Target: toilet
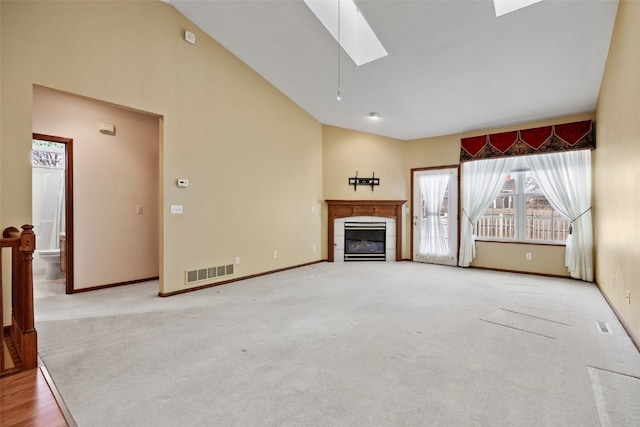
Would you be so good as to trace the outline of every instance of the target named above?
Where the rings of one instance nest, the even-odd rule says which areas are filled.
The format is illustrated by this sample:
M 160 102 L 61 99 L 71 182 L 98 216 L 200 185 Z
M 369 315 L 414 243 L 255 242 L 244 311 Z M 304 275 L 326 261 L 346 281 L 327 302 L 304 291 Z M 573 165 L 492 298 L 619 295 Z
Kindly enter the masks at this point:
M 36 251 L 40 259 L 46 263 L 45 272 L 45 280 L 52 280 L 61 278 L 60 261 L 60 249 L 48 249 L 46 250 L 40 250 Z

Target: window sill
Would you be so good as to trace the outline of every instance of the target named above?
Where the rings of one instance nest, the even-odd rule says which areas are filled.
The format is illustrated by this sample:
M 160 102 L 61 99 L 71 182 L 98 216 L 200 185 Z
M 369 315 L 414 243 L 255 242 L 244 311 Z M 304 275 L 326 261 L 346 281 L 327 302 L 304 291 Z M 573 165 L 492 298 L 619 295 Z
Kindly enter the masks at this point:
M 565 247 L 566 243 L 555 242 L 541 241 L 527 241 L 511 240 L 489 239 L 476 238 L 475 241 L 478 242 L 482 242 L 508 244 L 532 245 L 541 246 L 554 246 Z

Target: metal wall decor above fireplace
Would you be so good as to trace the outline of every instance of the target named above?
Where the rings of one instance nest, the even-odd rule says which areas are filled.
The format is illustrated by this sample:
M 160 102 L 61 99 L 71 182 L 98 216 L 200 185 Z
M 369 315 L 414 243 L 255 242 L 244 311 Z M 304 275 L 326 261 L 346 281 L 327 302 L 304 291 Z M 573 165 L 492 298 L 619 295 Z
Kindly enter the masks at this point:
M 386 261 L 386 222 L 345 222 L 344 227 L 344 261 Z

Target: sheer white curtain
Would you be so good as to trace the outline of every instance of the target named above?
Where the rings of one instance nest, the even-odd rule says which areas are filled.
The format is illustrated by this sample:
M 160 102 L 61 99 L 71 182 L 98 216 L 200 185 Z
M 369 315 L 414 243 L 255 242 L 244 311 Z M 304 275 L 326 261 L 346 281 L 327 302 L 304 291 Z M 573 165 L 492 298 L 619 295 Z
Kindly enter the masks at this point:
M 440 215 L 443 199 L 449 183 L 449 174 L 422 175 L 419 182 L 421 194 L 426 212 L 426 217 L 421 218 L 422 222 L 420 229 L 420 245 L 419 250 L 421 255 L 428 257 L 443 257 L 449 255 L 449 246 L 447 236 Z
M 525 158 L 544 195 L 555 209 L 572 221 L 571 232 L 566 243 L 565 263 L 572 277 L 586 281 L 593 281 L 593 262 L 592 258 L 593 240 L 591 209 L 591 150 L 577 150 L 571 151 L 531 156 Z
M 511 157 L 480 160 L 465 162 L 462 167 L 461 195 L 463 216 L 461 220 L 460 253 L 458 265 L 467 268 L 475 256 L 475 238 L 473 231 L 474 224 L 483 214 L 500 192 L 507 175 L 513 166 L 515 159 Z

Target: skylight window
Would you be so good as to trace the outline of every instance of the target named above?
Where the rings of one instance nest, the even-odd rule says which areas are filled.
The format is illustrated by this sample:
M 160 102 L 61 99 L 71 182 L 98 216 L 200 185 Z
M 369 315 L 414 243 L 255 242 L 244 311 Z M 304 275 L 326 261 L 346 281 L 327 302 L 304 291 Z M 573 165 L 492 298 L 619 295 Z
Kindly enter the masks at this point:
M 498 17 L 542 1 L 543 0 L 494 0 L 494 5 L 495 9 L 496 17 Z
M 304 0 L 307 5 L 334 38 L 338 41 L 342 48 L 351 58 L 355 64 L 359 66 L 383 57 L 388 54 L 360 11 L 353 0 Z M 340 25 L 340 31 L 338 31 L 338 21 Z M 340 18 L 338 20 L 338 10 Z

